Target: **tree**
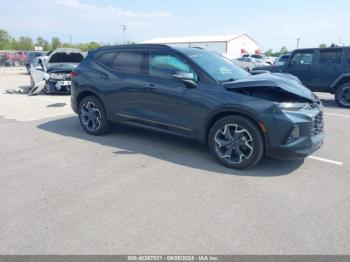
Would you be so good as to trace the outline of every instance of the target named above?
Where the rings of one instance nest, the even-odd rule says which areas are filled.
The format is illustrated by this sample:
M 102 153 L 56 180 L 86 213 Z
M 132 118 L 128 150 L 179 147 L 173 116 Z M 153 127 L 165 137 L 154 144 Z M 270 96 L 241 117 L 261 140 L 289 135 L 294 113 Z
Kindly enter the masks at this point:
M 274 53 L 272 49 L 271 48 L 267 50 L 264 54 L 267 56 L 274 56 Z
M 11 37 L 6 30 L 0 29 L 0 50 L 12 49 L 11 48 L 11 43 L 12 39 Z
M 284 46 L 280 49 L 279 53 L 280 55 L 285 54 L 289 52 L 287 48 Z
M 20 50 L 33 50 L 34 48 L 33 42 L 32 38 L 28 37 L 21 36 L 18 41 L 17 44 L 17 48 L 15 49 Z
M 319 45 L 319 48 L 326 48 L 327 46 L 327 45 L 323 43 Z
M 51 42 L 52 48 L 53 50 L 57 48 L 62 46 L 62 44 L 59 38 L 57 37 L 53 37 Z
M 46 40 L 44 38 L 40 37 L 39 37 L 36 39 L 35 46 L 42 47 L 44 47 L 45 43 Z

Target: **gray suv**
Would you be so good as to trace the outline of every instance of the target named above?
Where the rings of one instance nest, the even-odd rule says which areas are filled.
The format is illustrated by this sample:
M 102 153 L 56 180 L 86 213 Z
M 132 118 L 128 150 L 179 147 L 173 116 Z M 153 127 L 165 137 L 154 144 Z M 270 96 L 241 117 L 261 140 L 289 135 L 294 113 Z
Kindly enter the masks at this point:
M 288 74 L 262 74 L 253 76 L 218 54 L 198 48 L 176 48 L 164 45 L 153 45 L 142 44 L 103 47 L 89 52 L 87 56 L 72 73 L 71 102 L 73 110 L 78 114 L 82 128 L 91 135 L 100 135 L 107 132 L 111 123 L 116 122 L 141 127 L 198 140 L 207 144 L 214 157 L 225 166 L 238 169 L 251 167 L 258 163 L 263 156 L 288 159 L 302 158 L 312 153 L 322 145 L 324 137 L 322 105 L 319 99 L 296 78 Z

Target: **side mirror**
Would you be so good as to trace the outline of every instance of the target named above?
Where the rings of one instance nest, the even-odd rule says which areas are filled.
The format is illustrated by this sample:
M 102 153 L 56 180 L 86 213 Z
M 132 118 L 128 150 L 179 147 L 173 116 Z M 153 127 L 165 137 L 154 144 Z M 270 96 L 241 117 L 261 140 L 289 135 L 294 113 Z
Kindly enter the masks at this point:
M 174 79 L 175 79 L 183 83 L 188 87 L 190 88 L 194 88 L 198 87 L 197 83 L 195 81 L 195 77 L 193 73 L 189 72 L 177 71 L 175 75 L 173 75 Z

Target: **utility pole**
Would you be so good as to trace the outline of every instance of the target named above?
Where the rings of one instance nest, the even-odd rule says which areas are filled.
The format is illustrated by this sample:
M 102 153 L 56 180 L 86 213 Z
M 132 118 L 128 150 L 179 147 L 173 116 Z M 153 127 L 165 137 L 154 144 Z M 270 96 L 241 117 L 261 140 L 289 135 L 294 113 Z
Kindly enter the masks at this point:
M 297 50 L 299 48 L 300 38 L 297 38 Z
M 126 44 L 126 35 L 127 25 L 123 24 L 121 25 L 123 32 L 123 44 Z
M 70 33 L 69 37 L 70 47 L 72 47 L 72 35 Z

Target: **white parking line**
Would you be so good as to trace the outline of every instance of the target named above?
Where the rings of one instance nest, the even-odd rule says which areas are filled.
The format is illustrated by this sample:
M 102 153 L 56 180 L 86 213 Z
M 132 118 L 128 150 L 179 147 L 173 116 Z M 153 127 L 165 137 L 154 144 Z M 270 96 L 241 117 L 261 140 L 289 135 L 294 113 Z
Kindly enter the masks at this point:
M 332 160 L 319 157 L 313 156 L 309 156 L 306 158 L 308 158 L 320 161 L 326 162 L 337 165 L 342 166 L 343 164 L 343 162 L 336 161 Z
M 350 115 L 343 114 L 333 113 L 329 113 L 325 112 L 324 115 L 327 115 L 341 117 L 350 118 Z

